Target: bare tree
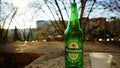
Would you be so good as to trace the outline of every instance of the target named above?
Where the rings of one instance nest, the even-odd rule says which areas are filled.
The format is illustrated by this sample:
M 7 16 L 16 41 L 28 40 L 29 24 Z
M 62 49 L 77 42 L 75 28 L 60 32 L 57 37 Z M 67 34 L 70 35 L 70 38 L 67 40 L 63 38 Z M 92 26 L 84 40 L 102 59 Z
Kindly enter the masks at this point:
M 89 25 L 88 26 L 89 22 L 89 17 L 91 12 L 92 12 L 94 4 L 96 3 L 96 0 L 93 0 L 93 2 L 91 6 L 89 11 L 88 12 L 87 18 L 85 19 L 87 19 L 85 23 L 85 27 L 83 29 L 84 34 L 86 34 L 86 30 L 85 32 L 86 28 L 88 31 Z M 82 19 L 83 16 L 81 16 L 80 20 L 81 19 Z M 80 14 L 82 15 L 84 14 Z M 84 8 L 85 8 L 85 7 L 84 6 Z
M 0 41 L 3 42 L 5 42 L 6 41 L 9 29 L 10 26 L 13 19 L 17 12 L 17 8 L 14 8 L 14 11 L 11 17 L 8 27 L 3 35 L 4 28 L 2 28 L 1 27 L 1 32 L 0 33 L 1 33 L 1 37 Z M 4 23 L 5 24 L 8 17 L 9 16 L 7 16 L 4 21 L 3 24 L 3 26 L 2 27 L 4 27 Z
M 65 29 L 66 29 L 66 25 L 64 21 L 62 13 L 59 5 L 57 1 L 58 0 L 54 0 L 59 12 L 62 20 L 62 24 L 64 28 Z
M 19 37 L 19 33 L 17 27 L 15 27 L 14 32 L 13 40 L 16 41 L 21 40 L 20 35 Z
M 50 11 L 55 21 L 55 25 L 57 30 L 58 30 L 59 34 L 63 34 L 63 30 L 62 32 L 61 28 L 56 19 L 53 12 L 52 11 L 50 7 L 47 3 L 47 1 L 44 1 L 44 2 Z M 52 2 L 48 2 L 50 3 Z M 51 5 L 52 5 L 53 4 L 51 4 Z M 54 5 L 53 6 L 54 8 Z M 57 15 L 57 12 L 56 13 Z M 59 17 L 58 16 L 58 18 L 59 18 Z
M 81 20 L 83 16 L 86 5 L 87 0 L 80 0 L 81 4 L 81 9 L 80 18 L 80 22 L 81 24 Z
M 115 16 L 116 14 L 119 18 L 120 14 L 120 4 L 119 0 L 109 0 L 109 2 L 105 1 L 98 1 L 97 4 L 104 7 L 100 8 L 99 9 L 99 10 L 104 9 L 104 10 L 108 10 L 110 12 L 115 13 Z M 97 9 L 97 8 L 96 7 L 96 9 Z

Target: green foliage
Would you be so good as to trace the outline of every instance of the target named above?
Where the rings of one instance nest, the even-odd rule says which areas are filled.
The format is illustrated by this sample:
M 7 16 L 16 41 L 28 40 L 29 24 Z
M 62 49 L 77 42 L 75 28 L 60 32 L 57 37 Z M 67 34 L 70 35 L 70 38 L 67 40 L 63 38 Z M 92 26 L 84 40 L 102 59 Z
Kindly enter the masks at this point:
M 119 35 L 115 37 L 114 38 L 115 41 L 120 41 L 120 35 Z
M 92 36 L 90 34 L 86 34 L 88 35 L 85 35 L 85 40 L 88 41 L 92 39 Z

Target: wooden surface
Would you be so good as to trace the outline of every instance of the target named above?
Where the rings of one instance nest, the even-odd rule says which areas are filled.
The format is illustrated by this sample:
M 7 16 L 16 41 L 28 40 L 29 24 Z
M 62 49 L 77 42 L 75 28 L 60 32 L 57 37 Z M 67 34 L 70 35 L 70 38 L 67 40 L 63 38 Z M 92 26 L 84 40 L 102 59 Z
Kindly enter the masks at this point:
M 38 58 L 30 64 L 25 67 L 26 68 L 64 68 L 65 63 L 64 60 L 64 56 L 60 56 L 56 58 L 51 59 L 51 58 L 48 57 L 50 56 L 43 56 Z M 89 56 L 88 56 L 90 52 L 84 52 L 84 68 L 91 68 L 91 64 Z M 120 68 L 119 65 L 120 64 L 116 64 L 114 59 L 111 64 L 112 68 Z M 115 56 L 118 54 L 113 53 L 112 56 L 113 54 L 114 58 L 117 58 Z M 119 56 L 120 56 L 120 55 L 119 54 Z
M 13 52 L 18 53 L 33 53 L 42 54 L 44 55 L 36 59 L 27 65 L 26 66 L 25 68 L 64 68 L 64 42 L 26 42 L 28 43 L 24 42 L 13 42 L 15 43 L 10 43 L 4 46 L 2 46 L 4 45 L 0 46 L 0 52 L 10 52 L 15 53 Z M 109 53 L 113 55 L 112 68 L 120 68 L 120 44 L 118 43 L 119 44 L 115 44 L 112 42 L 107 43 L 99 42 L 84 42 L 84 68 L 88 68 L 92 67 L 90 65 L 89 53 L 94 52 L 98 52 Z M 56 66 L 58 67 L 55 67 Z

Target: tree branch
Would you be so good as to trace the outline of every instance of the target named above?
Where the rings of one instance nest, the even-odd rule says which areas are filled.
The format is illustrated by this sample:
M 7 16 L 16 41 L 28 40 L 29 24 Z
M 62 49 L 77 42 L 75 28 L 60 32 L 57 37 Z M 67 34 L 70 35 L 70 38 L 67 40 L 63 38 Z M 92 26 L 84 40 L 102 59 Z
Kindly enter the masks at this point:
M 57 0 L 54 0 L 57 7 L 59 11 L 60 15 L 62 19 L 62 23 L 65 30 L 66 29 L 66 25 L 64 21 L 62 13 L 58 4 Z

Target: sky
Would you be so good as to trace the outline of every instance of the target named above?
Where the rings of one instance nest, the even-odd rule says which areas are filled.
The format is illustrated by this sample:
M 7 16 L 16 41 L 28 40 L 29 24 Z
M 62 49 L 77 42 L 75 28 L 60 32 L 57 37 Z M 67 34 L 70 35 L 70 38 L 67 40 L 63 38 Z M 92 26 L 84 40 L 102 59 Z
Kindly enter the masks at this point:
M 11 6 L 17 7 L 18 8 L 17 13 L 12 21 L 11 26 L 10 24 L 10 29 L 14 29 L 15 27 L 15 26 L 20 29 L 27 28 L 32 27 L 30 28 L 35 28 L 36 26 L 36 21 L 39 20 L 49 20 L 50 17 L 50 19 L 53 20 L 54 20 L 52 15 L 44 3 L 43 0 L 1 0 L 2 2 L 6 2 Z M 97 17 L 105 17 L 107 18 L 111 16 L 115 16 L 115 14 L 110 12 L 106 10 L 106 12 L 104 12 L 104 9 L 100 9 L 102 10 L 93 10 L 93 11 L 90 16 L 90 18 Z M 62 10 L 62 14 L 65 16 L 63 16 L 65 20 L 68 20 L 67 14 L 66 14 L 65 10 Z M 42 6 L 42 7 L 45 11 L 47 13 L 45 14 L 45 13 L 42 12 L 44 11 L 38 10 L 38 6 Z M 7 14 L 10 12 L 8 11 L 12 11 L 12 10 L 6 11 L 5 10 L 8 10 L 9 7 L 6 8 L 4 7 L 3 6 L 5 12 L 3 15 L 4 16 L 4 14 Z M 10 20 L 11 19 L 9 19 L 5 21 L 9 23 L 5 24 L 5 28 L 9 28 L 8 27 Z M 84 16 L 87 16 L 88 13 L 86 12 L 89 11 L 85 9 L 86 13 L 85 12 Z M 57 15 L 55 15 L 55 18 L 58 19 Z M 63 7 L 61 4 L 60 8 L 62 9 Z M 35 4 L 39 4 L 37 5 L 32 5 L 33 3 Z M 68 2 L 67 7 L 69 7 L 69 3 Z M 88 5 L 89 7 L 89 4 L 93 4 L 91 3 L 90 3 L 86 5 L 86 6 Z M 47 16 L 46 15 L 47 14 L 49 17 L 49 19 Z M 106 1 L 109 3 L 109 0 Z M 102 8 L 102 6 L 97 6 L 100 7 Z M 96 1 L 100 1 L 102 0 L 98 0 Z M 69 13 L 69 9 L 67 12 Z M 75 1 L 78 2 L 78 0 Z M 78 4 L 77 4 L 78 6 L 80 5 Z M 41 4 L 43 5 L 38 5 Z
M 29 10 L 29 3 L 33 0 L 29 1 L 31 0 L 3 0 L 9 4 L 13 4 L 11 5 L 17 8 L 18 8 L 17 12 L 13 20 L 12 19 L 12 23 L 10 25 L 10 29 L 14 29 L 15 27 L 15 26 L 20 29 L 27 28 L 31 27 L 34 28 L 36 27 L 36 23 L 34 19 L 33 21 L 31 18 L 31 14 L 33 13 L 29 13 L 28 10 L 32 12 L 34 10 Z M 5 24 L 5 27 L 3 28 L 8 28 L 8 24 L 9 26 L 10 19 L 6 20 L 7 24 Z M 10 13 L 6 11 L 6 14 Z M 11 15 L 13 13 L 12 11 Z M 8 9 L 7 7 L 6 9 Z M 5 7 L 4 6 L 4 8 L 5 8 Z

